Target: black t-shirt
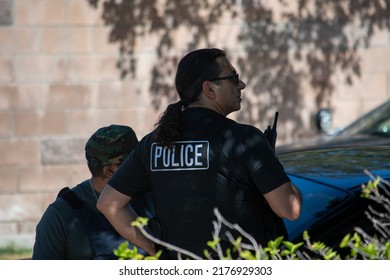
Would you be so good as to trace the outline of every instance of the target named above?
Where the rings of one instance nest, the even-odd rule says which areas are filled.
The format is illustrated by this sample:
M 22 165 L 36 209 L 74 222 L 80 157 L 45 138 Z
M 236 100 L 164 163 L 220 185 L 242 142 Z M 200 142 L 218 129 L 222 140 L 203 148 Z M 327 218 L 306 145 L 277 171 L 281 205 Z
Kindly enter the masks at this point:
M 154 132 L 146 135 L 120 167 L 109 182 L 112 187 L 134 199 L 140 194 L 152 190 L 154 195 L 155 211 L 163 229 L 162 239 L 170 243 L 203 256 L 203 249 L 207 247 L 207 241 L 213 240 L 212 235 L 213 228 L 212 221 L 217 220 L 212 209 L 217 208 L 225 219 L 232 223 L 237 223 L 263 245 L 275 236 L 266 235 L 267 225 L 263 217 L 266 206 L 262 195 L 278 187 L 289 180 L 283 167 L 275 156 L 262 132 L 255 127 L 238 123 L 211 110 L 203 108 L 189 108 L 182 113 L 184 127 L 179 140 L 175 144 L 174 149 L 158 146 L 154 141 Z

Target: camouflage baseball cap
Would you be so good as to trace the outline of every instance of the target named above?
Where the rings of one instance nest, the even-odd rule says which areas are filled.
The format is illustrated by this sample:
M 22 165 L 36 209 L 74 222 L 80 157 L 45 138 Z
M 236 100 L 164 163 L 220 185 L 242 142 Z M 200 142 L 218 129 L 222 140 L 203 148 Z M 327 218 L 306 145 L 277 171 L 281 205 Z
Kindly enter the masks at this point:
M 111 125 L 109 126 L 100 128 L 90 137 L 85 146 L 85 155 L 89 165 L 93 168 L 97 168 L 109 165 L 116 165 L 121 163 L 139 142 L 133 129 L 127 126 L 119 125 Z

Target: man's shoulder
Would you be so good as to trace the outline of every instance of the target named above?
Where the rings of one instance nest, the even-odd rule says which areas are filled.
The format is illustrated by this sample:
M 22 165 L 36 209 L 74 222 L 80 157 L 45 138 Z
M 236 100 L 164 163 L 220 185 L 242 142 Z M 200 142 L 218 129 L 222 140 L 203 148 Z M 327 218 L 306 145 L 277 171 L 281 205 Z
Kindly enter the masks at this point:
M 256 135 L 258 135 L 262 133 L 261 130 L 256 127 L 252 125 L 232 121 L 230 128 L 241 133 Z
M 83 194 L 85 191 L 85 186 L 83 189 L 83 184 L 86 182 L 83 182 L 78 185 L 74 187 L 70 188 L 69 187 L 65 187 L 59 190 L 55 199 L 48 207 L 46 211 L 47 212 L 54 212 L 58 214 L 59 215 L 64 215 L 68 212 L 74 208 L 71 204 L 69 204 L 67 199 L 63 199 L 70 194 L 67 193 L 73 194 L 78 199 L 82 200 Z
M 142 137 L 137 146 L 141 146 L 140 145 L 149 143 L 149 144 L 153 142 L 154 140 L 155 130 L 154 130 L 150 132 L 143 137 Z
M 66 188 L 61 189 L 59 193 L 58 194 L 57 198 L 61 198 L 65 201 L 66 201 L 69 206 L 74 209 L 79 209 L 83 206 L 83 202 L 79 197 L 74 190 L 72 190 L 68 187 L 64 187 Z
M 45 225 L 63 224 L 67 224 L 73 219 L 76 217 L 72 208 L 65 200 L 59 197 L 49 205 L 43 214 L 38 225 L 39 226 L 41 227 Z
M 138 157 L 142 158 L 147 157 L 148 153 L 150 152 L 150 148 L 154 142 L 155 136 L 155 131 L 153 131 L 147 134 L 143 137 L 141 139 L 130 155 L 132 154 L 137 156 Z

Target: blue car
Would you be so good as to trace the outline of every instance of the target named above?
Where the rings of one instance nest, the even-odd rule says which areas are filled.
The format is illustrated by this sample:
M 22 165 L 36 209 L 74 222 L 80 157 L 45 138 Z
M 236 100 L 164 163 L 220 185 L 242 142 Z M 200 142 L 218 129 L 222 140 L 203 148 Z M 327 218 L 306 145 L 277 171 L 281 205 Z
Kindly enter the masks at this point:
M 302 196 L 302 210 L 300 218 L 293 222 L 286 220 L 285 222 L 291 242 L 301 242 L 303 232 L 307 229 L 312 241 L 321 241 L 331 247 L 337 247 L 344 236 L 348 233 L 353 232 L 354 227 L 360 227 L 368 233 L 373 234 L 375 231 L 370 220 L 366 216 L 367 207 L 372 201 L 361 197 L 361 186 L 371 180 L 370 176 L 379 177 L 390 182 L 390 146 L 371 146 L 367 147 L 332 148 L 294 152 L 283 154 L 279 157 L 292 181 L 300 189 Z

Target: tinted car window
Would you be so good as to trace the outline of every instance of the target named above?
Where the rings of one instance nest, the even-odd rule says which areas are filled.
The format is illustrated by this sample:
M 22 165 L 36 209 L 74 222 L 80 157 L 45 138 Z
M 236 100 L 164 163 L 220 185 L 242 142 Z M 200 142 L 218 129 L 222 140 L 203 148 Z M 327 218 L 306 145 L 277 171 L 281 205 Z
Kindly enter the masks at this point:
M 370 112 L 348 126 L 336 134 L 339 135 L 343 135 L 366 134 L 377 134 L 379 135 L 390 136 L 390 100 L 376 109 Z

